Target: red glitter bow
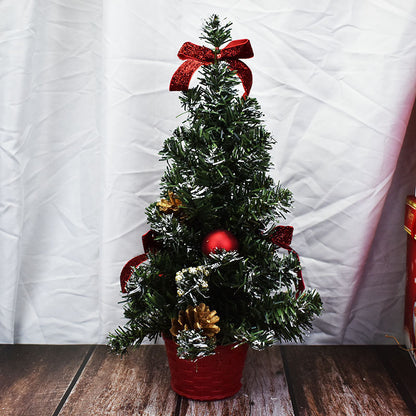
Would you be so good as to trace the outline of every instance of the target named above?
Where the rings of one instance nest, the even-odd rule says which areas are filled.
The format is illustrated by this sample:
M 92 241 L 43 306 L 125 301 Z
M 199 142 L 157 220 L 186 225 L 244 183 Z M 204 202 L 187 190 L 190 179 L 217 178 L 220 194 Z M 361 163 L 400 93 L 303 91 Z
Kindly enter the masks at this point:
M 223 49 L 214 51 L 204 46 L 200 46 L 189 42 L 184 43 L 178 53 L 178 57 L 185 61 L 176 71 L 173 75 L 170 84 L 170 91 L 184 91 L 188 90 L 191 78 L 195 71 L 202 65 L 210 65 L 217 60 L 225 60 L 231 70 L 236 71 L 243 84 L 244 91 L 243 98 L 247 97 L 250 91 L 252 84 L 252 73 L 248 66 L 238 59 L 250 58 L 254 56 L 249 39 L 241 39 L 229 42 Z
M 273 231 L 270 237 L 272 242 L 277 245 L 287 250 L 294 255 L 299 262 L 299 257 L 296 251 L 290 247 L 291 242 L 293 233 L 293 227 L 289 226 L 276 226 Z M 296 296 L 297 298 L 305 289 L 305 285 L 302 274 L 301 270 L 298 270 L 297 274 L 298 276 L 298 282 Z

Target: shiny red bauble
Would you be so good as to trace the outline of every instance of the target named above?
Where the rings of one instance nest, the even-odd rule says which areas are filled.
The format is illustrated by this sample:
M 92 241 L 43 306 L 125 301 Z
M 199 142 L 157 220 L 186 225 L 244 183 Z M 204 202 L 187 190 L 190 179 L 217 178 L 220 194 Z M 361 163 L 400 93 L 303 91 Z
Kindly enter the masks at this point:
M 202 252 L 206 255 L 208 255 L 218 249 L 218 250 L 233 251 L 238 249 L 238 242 L 235 236 L 230 232 L 226 230 L 215 230 L 207 235 L 204 239 L 202 245 Z

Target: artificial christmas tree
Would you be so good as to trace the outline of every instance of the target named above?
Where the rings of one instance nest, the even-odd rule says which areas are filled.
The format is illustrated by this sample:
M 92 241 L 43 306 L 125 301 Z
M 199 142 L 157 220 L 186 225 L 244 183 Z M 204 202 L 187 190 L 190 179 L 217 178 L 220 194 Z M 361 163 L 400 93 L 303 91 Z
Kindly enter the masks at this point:
M 256 99 L 250 97 L 251 71 L 240 59 L 253 56 L 249 40 L 232 41 L 221 49 L 223 44 L 230 41 L 231 23 L 222 23 L 215 14 L 204 24 L 201 38 L 211 47 L 198 46 L 187 41 L 177 55 L 185 61 L 175 73 L 169 89 L 183 91 L 179 99 L 188 117 L 165 142 L 160 154 L 167 163 L 161 182 L 161 200 L 150 205 L 146 212 L 151 231 L 142 237 L 146 253 L 133 259 L 124 268 L 121 277 L 126 323 L 109 336 L 109 344 L 116 353 L 125 353 L 129 346 L 139 346 L 145 337 L 154 339 L 163 334 L 167 344 L 175 346 L 175 352 L 183 361 L 201 363 L 220 351 L 218 346 L 234 345 L 235 350 L 241 351 L 240 345 L 261 349 L 281 341 L 300 341 L 305 331 L 310 329 L 313 318 L 320 313 L 322 306 L 319 294 L 312 290 L 304 290 L 298 257 L 290 247 L 292 228 L 275 225 L 290 209 L 292 202 L 291 192 L 273 181 L 268 173 L 272 167 L 269 153 L 274 141 L 262 124 L 262 114 Z M 200 67 L 199 85 L 189 89 L 189 79 Z M 224 393 L 201 395 L 195 398 L 222 398 Z M 244 89 L 243 98 L 236 90 L 241 79 Z M 229 394 L 235 394 L 235 383 Z

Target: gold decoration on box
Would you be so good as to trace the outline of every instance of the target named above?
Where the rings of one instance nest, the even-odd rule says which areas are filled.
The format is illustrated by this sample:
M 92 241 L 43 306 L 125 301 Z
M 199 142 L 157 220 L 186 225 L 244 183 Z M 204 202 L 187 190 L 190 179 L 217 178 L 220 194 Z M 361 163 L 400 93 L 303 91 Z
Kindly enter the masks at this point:
M 221 330 L 216 324 L 220 319 L 215 310 L 211 311 L 204 303 L 201 303 L 195 307 L 189 306 L 184 312 L 183 310 L 179 311 L 178 318 L 172 318 L 172 327 L 170 328 L 170 332 L 173 336 L 177 336 L 178 332 L 184 330 L 202 330 L 203 334 L 211 338 Z
M 173 213 L 174 214 L 178 213 L 182 205 L 182 201 L 175 197 L 174 193 L 170 191 L 168 192 L 169 200 L 165 199 L 161 199 L 158 203 L 157 201 L 157 207 L 158 205 L 160 211 L 167 214 Z

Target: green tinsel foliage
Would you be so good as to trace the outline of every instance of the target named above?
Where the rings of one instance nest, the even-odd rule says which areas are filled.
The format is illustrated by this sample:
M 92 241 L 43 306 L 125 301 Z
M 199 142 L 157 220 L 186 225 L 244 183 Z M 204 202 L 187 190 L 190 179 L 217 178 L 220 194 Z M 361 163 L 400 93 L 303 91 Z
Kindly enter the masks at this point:
M 270 174 L 272 166 L 270 152 L 275 142 L 270 133 L 265 129 L 259 104 L 255 98 L 242 98 L 237 90 L 240 80 L 224 61 L 216 61 L 201 67 L 198 86 L 182 93 L 179 99 L 187 117 L 165 141 L 160 156 L 167 164 L 161 180 L 161 198 L 167 199 L 170 191 L 181 203 L 177 213 L 162 212 L 155 201 L 146 210 L 149 226 L 155 232 L 159 250 L 149 255 L 149 260 L 135 269 L 123 299 L 126 324 L 110 335 L 109 344 L 118 353 L 126 352 L 129 346 L 138 346 L 146 336 L 153 339 L 162 333 L 168 336 L 172 317 L 177 319 L 179 311 L 202 302 L 218 313 L 220 332 L 204 346 L 196 348 L 200 334 L 183 331 L 179 338 L 183 358 L 192 359 L 212 353 L 213 343 L 248 342 L 253 348 L 260 349 L 281 341 L 301 341 L 304 333 L 311 329 L 311 322 L 323 309 L 318 292 L 307 290 L 297 297 L 299 262 L 292 254 L 288 254 L 269 241 L 270 232 L 292 207 L 292 193 L 274 181 Z M 215 14 L 204 23 L 201 37 L 213 51 L 231 40 L 231 23 L 221 21 Z M 219 250 L 209 255 L 203 254 L 201 247 L 204 237 L 217 228 L 230 231 L 238 240 L 238 250 L 227 252 Z M 185 280 L 177 279 L 177 273 L 184 270 Z M 199 267 L 204 273 L 187 273 Z
M 175 340 L 178 346 L 177 349 L 177 353 L 179 358 L 194 361 L 198 359 L 215 353 L 215 339 L 204 336 L 200 331 L 192 330 L 185 330 L 179 332 Z

